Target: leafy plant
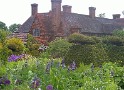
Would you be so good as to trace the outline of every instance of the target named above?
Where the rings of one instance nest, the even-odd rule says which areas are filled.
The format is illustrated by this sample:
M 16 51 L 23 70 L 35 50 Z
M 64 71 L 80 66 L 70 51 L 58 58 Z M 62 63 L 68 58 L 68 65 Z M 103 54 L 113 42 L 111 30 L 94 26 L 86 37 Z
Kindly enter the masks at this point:
M 68 41 L 72 43 L 84 45 L 85 44 L 94 44 L 95 42 L 96 41 L 92 38 L 88 36 L 81 34 L 75 33 L 73 34 L 68 37 Z
M 50 54 L 51 56 L 55 58 L 58 57 L 64 57 L 68 51 L 70 46 L 73 45 L 66 40 L 67 39 L 58 38 L 53 41 L 49 43 L 49 48 L 47 50 Z
M 13 54 L 19 54 L 23 53 L 24 48 L 24 44 L 21 39 L 15 38 L 11 38 L 7 40 L 6 41 L 6 45 L 8 49 L 12 51 Z

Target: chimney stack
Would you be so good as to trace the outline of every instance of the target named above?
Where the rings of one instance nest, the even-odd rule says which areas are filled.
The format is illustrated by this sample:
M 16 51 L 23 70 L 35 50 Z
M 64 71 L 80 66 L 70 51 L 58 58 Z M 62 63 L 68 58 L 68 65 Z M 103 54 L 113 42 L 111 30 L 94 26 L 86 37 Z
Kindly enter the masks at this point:
M 61 6 L 62 0 L 51 0 L 51 4 L 52 14 L 52 23 L 54 27 L 54 31 L 58 32 L 56 31 L 59 30 L 60 25 L 61 21 Z
M 34 3 L 35 4 L 31 4 L 32 10 L 31 12 L 33 13 L 31 15 L 33 16 L 38 13 L 38 4 Z
M 63 12 L 70 13 L 71 13 L 71 10 L 72 6 L 66 5 L 62 6 L 63 8 Z
M 94 7 L 89 7 L 89 15 L 91 18 L 95 18 L 95 12 L 96 8 Z
M 121 15 L 119 14 L 113 14 L 113 19 L 117 19 L 120 18 Z

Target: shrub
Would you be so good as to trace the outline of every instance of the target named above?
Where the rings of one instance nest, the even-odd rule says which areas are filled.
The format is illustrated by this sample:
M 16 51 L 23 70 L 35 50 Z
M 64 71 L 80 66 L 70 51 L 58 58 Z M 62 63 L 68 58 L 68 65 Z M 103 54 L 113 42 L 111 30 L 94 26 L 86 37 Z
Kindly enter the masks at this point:
M 0 51 L 3 47 L 2 43 L 1 42 L 0 45 Z
M 53 41 L 49 43 L 49 48 L 47 50 L 50 54 L 51 56 L 56 57 L 64 57 L 69 49 L 69 47 L 73 44 L 70 43 L 65 39 L 58 38 Z
M 122 65 L 124 64 L 124 46 L 119 46 L 109 45 L 105 45 L 105 47 L 104 47 L 109 58 L 109 61 L 118 63 Z
M 93 45 L 74 45 L 71 47 L 70 48 L 65 58 L 66 60 L 65 61 L 68 66 L 71 62 L 75 61 L 78 66 L 80 63 L 88 64 L 93 63 L 97 66 L 108 60 L 108 58 L 107 54 L 102 45 L 103 44 L 97 44 Z
M 104 42 L 102 43 L 109 44 L 110 44 L 118 46 L 123 46 L 124 44 L 124 40 L 122 38 L 115 36 L 107 36 L 105 37 L 104 37 L 102 41 Z
M 6 31 L 2 29 L 0 29 L 0 42 L 3 43 L 5 42 L 3 41 L 5 41 L 7 36 L 9 32 Z
M 28 53 L 34 56 L 39 56 L 40 54 L 40 52 L 38 50 L 40 46 L 40 44 L 32 44 L 30 47 L 29 49 L 28 47 L 29 51 Z
M 21 54 L 22 53 L 24 49 L 24 45 L 22 41 L 23 40 L 21 40 L 17 38 L 11 38 L 7 40 L 6 43 L 7 48 L 11 50 L 13 54 Z
M 1 47 L 3 48 L 0 49 L 0 64 L 5 65 L 6 65 L 7 60 L 8 56 L 12 53 L 11 50 L 9 50 L 5 45 Z
M 123 39 L 124 35 L 124 31 L 122 30 L 114 30 L 112 34 L 115 36 L 122 37 Z
M 69 42 L 77 44 L 82 44 L 80 45 L 89 44 L 94 44 L 95 42 L 96 41 L 92 38 L 88 36 L 81 34 L 75 33 L 71 35 L 68 37 Z

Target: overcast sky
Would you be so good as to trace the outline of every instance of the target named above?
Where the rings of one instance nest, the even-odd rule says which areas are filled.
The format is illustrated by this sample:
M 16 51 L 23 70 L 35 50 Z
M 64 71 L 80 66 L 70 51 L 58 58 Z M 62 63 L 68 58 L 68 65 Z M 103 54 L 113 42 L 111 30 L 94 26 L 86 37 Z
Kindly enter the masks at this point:
M 37 3 L 38 5 L 38 12 L 40 13 L 44 12 L 48 12 L 51 8 L 51 3 L 50 1 L 52 0 L 0 0 L 0 21 L 4 22 L 8 26 L 15 23 L 19 24 L 23 24 L 31 14 L 31 4 L 33 3 Z M 92 6 L 95 7 L 96 7 L 96 16 L 101 13 L 105 13 L 105 17 L 108 18 L 112 18 L 112 14 L 121 14 L 121 17 L 124 17 L 122 14 L 122 12 L 124 9 L 124 0 L 62 0 L 62 5 L 71 5 L 72 7 L 72 12 L 83 14 L 84 14 L 88 15 L 89 11 L 88 12 L 88 7 Z

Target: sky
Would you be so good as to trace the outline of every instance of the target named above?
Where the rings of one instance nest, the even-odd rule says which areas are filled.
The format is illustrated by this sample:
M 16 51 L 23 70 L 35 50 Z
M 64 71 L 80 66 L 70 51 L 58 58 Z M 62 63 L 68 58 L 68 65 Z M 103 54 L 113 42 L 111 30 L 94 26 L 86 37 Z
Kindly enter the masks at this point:
M 38 5 L 38 12 L 40 13 L 45 12 L 49 12 L 47 11 L 51 10 L 51 0 L 0 0 L 0 21 L 4 22 L 7 26 L 9 26 L 15 23 L 18 24 L 23 24 L 31 15 L 31 4 L 33 3 L 37 3 Z M 121 18 L 123 18 L 124 16 L 122 13 L 123 10 L 124 12 L 124 0 L 62 0 L 62 5 L 71 5 L 72 7 L 72 12 L 82 14 L 88 15 L 89 13 L 89 12 L 88 8 L 92 6 L 92 7 L 96 7 L 96 16 L 97 16 L 102 13 L 105 13 L 105 17 L 110 19 L 112 18 L 112 14 L 121 14 Z

